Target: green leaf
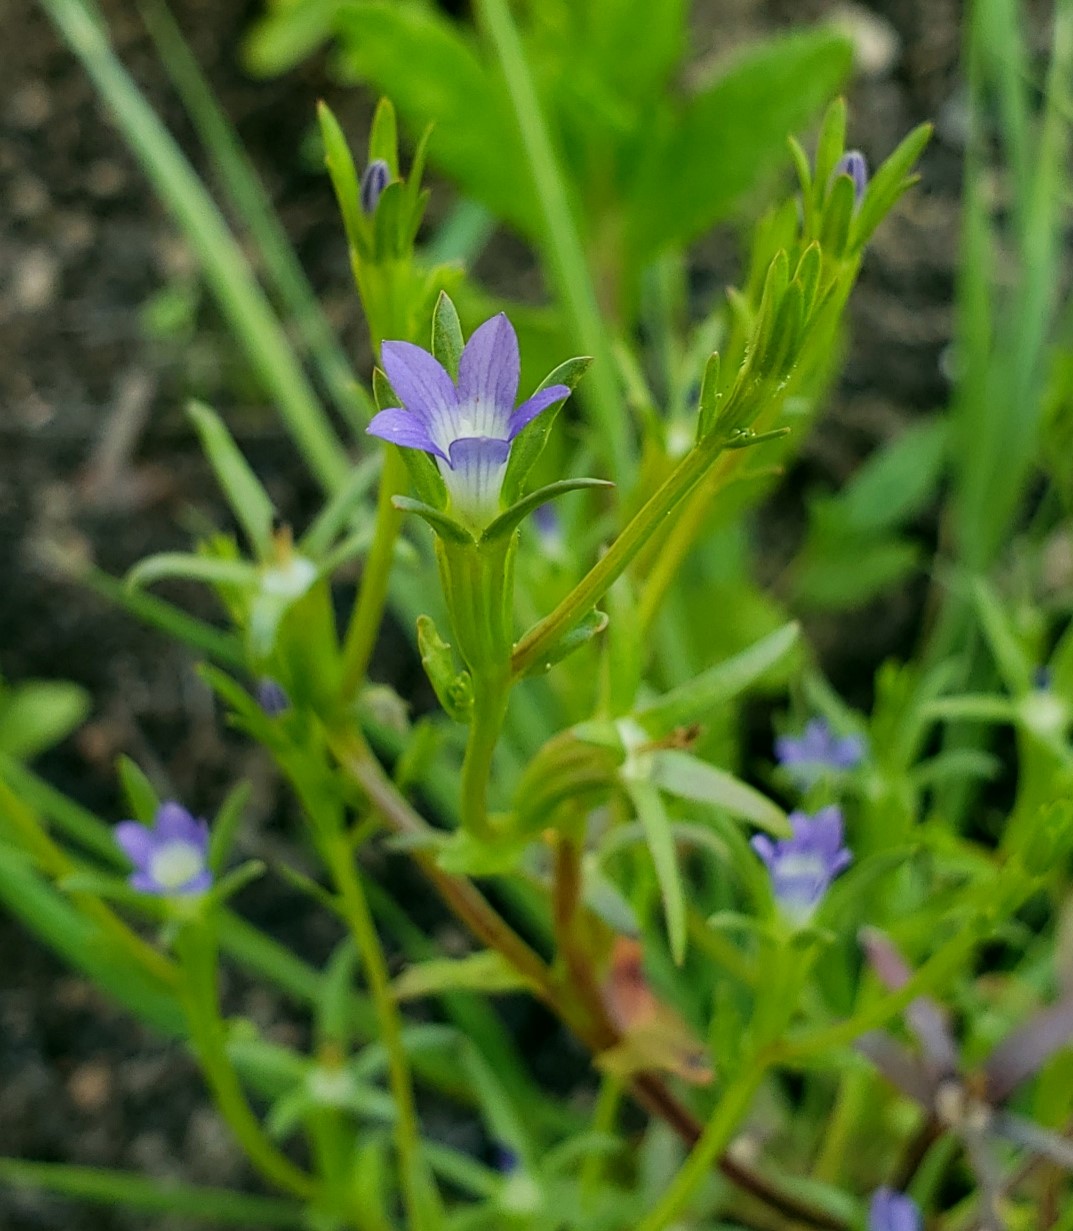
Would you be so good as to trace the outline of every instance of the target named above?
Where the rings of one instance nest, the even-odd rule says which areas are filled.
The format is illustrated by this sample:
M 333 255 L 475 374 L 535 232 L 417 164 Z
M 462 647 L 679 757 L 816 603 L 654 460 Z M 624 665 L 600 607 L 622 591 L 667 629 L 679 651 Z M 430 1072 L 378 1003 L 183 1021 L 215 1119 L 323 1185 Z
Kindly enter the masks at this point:
M 441 291 L 434 310 L 432 334 L 432 352 L 434 356 L 448 372 L 453 380 L 457 382 L 459 362 L 464 345 L 461 325 L 455 305 L 445 291 Z
M 398 179 L 400 172 L 398 157 L 398 143 L 397 124 L 395 108 L 390 98 L 385 96 L 378 101 L 370 131 L 368 147 L 368 163 L 382 159 L 388 166 L 393 179 Z
M 357 961 L 357 950 L 351 939 L 347 938 L 337 945 L 325 969 L 321 994 L 317 1008 L 316 1029 L 318 1050 L 327 1044 L 336 1047 L 343 1055 L 350 1047 L 353 1031 L 350 1005 Z
M 798 601 L 817 609 L 854 608 L 863 605 L 880 593 L 898 583 L 919 566 L 921 552 L 917 544 L 897 539 L 844 538 L 825 548 L 824 552 L 810 552 L 807 559 L 803 558 L 797 582 Z
M 242 64 L 253 76 L 271 77 L 285 73 L 307 58 L 331 36 L 335 16 L 341 0 L 304 0 L 299 4 L 272 4 L 264 15 L 252 25 L 244 41 L 242 52 Z
M 446 992 L 469 991 L 490 995 L 530 990 L 530 983 L 516 971 L 501 954 L 493 950 L 487 950 L 458 959 L 433 959 L 412 965 L 393 981 L 394 996 L 399 1001 L 424 997 L 438 996 Z
M 416 514 L 426 521 L 437 534 L 453 542 L 461 544 L 473 544 L 475 540 L 468 530 L 441 510 L 419 501 L 403 496 L 394 496 L 392 502 L 397 509 Z M 413 452 L 411 449 L 403 452 Z
M 454 179 L 464 193 L 486 205 L 499 217 L 519 227 L 528 236 L 540 234 L 539 213 L 529 171 L 504 88 L 488 70 L 454 23 L 425 6 L 378 3 L 365 3 L 343 7 L 335 24 L 347 70 L 390 96 L 412 131 L 420 131 L 430 124 L 435 126 L 429 149 L 429 159 Z
M 579 490 L 615 487 L 610 481 L 591 478 L 578 478 L 558 481 L 533 491 L 504 511 L 486 528 L 481 536 L 481 543 L 487 543 L 510 535 L 525 517 L 545 503 L 560 496 Z
M 641 779 L 627 778 L 624 783 L 644 831 L 645 837 L 652 859 L 663 905 L 672 957 L 677 965 L 681 965 L 685 957 L 687 940 L 687 916 L 684 893 L 671 822 L 665 810 L 658 790 L 654 784 Z
M 83 722 L 90 708 L 90 699 L 85 690 L 75 684 L 61 681 L 27 681 L 14 686 L 0 686 L 0 750 L 15 759 L 27 761 L 62 740 Z
M 565 399 L 547 408 L 527 425 L 513 441 L 502 488 L 502 499 L 510 505 L 518 499 L 526 478 L 543 451 Z M 537 392 L 556 384 L 566 384 L 573 392 L 593 361 L 590 357 L 576 357 L 562 363 L 545 377 L 537 388 Z
M 203 1219 L 216 1226 L 231 1225 L 248 1228 L 280 1228 L 301 1231 L 309 1225 L 304 1207 L 285 1200 L 251 1195 L 227 1189 L 198 1187 L 167 1178 L 148 1177 L 134 1173 L 63 1164 L 27 1162 L 19 1159 L 0 1158 L 0 1183 L 20 1189 L 37 1190 L 112 1207 L 119 1206 L 172 1218 Z
M 856 216 L 851 243 L 856 248 L 863 246 L 897 201 L 917 180 L 910 173 L 931 138 L 933 125 L 925 123 L 911 131 L 891 154 L 872 175 L 867 191 Z
M 360 248 L 365 230 L 365 222 L 360 201 L 360 182 L 349 145 L 342 128 L 325 102 L 319 101 L 317 109 L 318 118 L 325 155 L 325 163 L 336 197 L 350 248 L 354 251 Z
M 608 626 L 609 618 L 606 613 L 594 608 L 575 625 L 570 628 L 543 656 L 528 669 L 526 675 L 540 675 L 546 673 L 554 665 L 604 631 Z
M 635 206 L 629 222 L 632 247 L 642 257 L 697 237 L 727 212 L 744 193 L 751 189 L 784 152 L 787 135 L 805 125 L 848 75 L 852 56 L 850 43 L 827 29 L 787 35 L 748 52 L 712 85 L 687 100 L 662 131 L 654 131 L 631 194 Z
M 800 626 L 796 623 L 790 623 L 756 642 L 740 653 L 710 668 L 697 677 L 636 712 L 636 719 L 648 733 L 657 737 L 668 733 L 675 728 L 703 719 L 713 708 L 732 699 L 754 684 L 777 664 L 797 645 L 800 635 Z
M 125 755 L 121 755 L 117 761 L 117 774 L 132 817 L 145 826 L 153 827 L 160 804 L 159 796 L 149 779 L 135 762 Z
M 259 581 L 259 570 L 250 562 L 184 553 L 174 552 L 154 555 L 142 560 L 124 578 L 127 585 L 134 588 L 145 586 L 164 579 L 177 579 L 199 581 L 212 585 L 223 584 L 255 589 Z
M 826 193 L 828 184 L 838 163 L 846 149 L 847 107 L 844 98 L 839 97 L 833 100 L 827 108 L 822 121 L 816 149 L 814 180 L 816 186 L 817 206 Z
M 784 811 L 767 797 L 729 773 L 678 750 L 659 750 L 652 754 L 651 780 L 658 786 L 680 798 L 714 805 L 737 817 L 746 819 L 779 837 L 791 837 L 791 832 Z

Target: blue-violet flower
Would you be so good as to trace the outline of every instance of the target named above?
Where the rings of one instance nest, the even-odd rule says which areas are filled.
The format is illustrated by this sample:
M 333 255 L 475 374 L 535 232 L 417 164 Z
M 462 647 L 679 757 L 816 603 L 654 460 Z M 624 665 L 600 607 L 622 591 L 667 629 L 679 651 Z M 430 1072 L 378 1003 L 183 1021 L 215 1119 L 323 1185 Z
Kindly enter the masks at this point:
M 269 677 L 263 677 L 258 684 L 256 694 L 259 706 L 268 717 L 273 718 L 280 716 L 290 708 L 290 700 L 284 688 L 275 680 Z
M 114 839 L 135 867 L 128 883 L 139 892 L 161 896 L 188 896 L 204 892 L 212 886 L 212 875 L 208 868 L 209 829 L 205 821 L 196 819 L 177 802 L 164 802 L 158 808 L 151 828 L 134 821 L 124 821 L 115 826 Z
M 826 770 L 843 771 L 855 768 L 863 760 L 865 748 L 863 740 L 858 736 L 836 736 L 824 718 L 811 719 L 800 736 L 779 736 L 775 743 L 775 755 L 780 765 L 787 769 L 793 779 L 804 788 L 811 786 Z
M 430 352 L 405 341 L 384 341 L 381 352 L 384 369 L 402 406 L 380 410 L 366 430 L 400 446 L 424 451 L 436 458 L 455 512 L 472 525 L 485 526 L 495 517 L 512 442 L 521 430 L 542 411 L 570 394 L 567 385 L 549 385 L 515 408 L 521 369 L 516 333 L 506 316 L 500 312 L 474 331 L 460 356 L 457 385 Z
M 869 177 L 867 162 L 863 154 L 857 150 L 851 150 L 846 152 L 835 166 L 832 178 L 841 174 L 849 175 L 853 183 L 855 204 L 859 205 L 867 188 Z
M 853 855 L 843 845 L 843 822 L 841 810 L 836 806 L 828 806 L 812 816 L 800 811 L 792 812 L 788 818 L 793 837 L 775 842 L 764 835 L 753 836 L 750 844 L 766 865 L 771 878 L 775 899 L 785 915 L 796 923 L 806 922 L 821 902 L 834 878 L 850 864 Z
M 919 1208 L 912 1198 L 883 1186 L 875 1192 L 869 1210 L 868 1231 L 922 1231 L 922 1217 Z

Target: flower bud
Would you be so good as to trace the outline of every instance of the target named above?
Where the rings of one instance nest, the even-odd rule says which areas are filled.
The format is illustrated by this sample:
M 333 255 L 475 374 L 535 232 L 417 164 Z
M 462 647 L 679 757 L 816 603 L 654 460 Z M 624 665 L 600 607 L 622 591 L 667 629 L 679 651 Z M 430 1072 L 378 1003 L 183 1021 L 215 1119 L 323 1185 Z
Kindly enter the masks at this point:
M 382 159 L 374 159 L 365 169 L 362 175 L 360 183 L 360 201 L 363 212 L 367 215 L 373 215 L 381 195 L 391 181 L 391 173 L 387 163 Z

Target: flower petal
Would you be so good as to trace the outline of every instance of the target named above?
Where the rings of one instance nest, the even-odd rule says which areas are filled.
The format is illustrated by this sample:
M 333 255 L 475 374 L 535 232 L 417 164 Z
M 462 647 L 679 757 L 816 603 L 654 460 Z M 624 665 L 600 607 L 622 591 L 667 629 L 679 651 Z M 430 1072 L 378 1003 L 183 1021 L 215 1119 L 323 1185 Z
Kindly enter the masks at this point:
M 131 887 L 142 893 L 160 896 L 164 895 L 165 891 L 153 877 L 147 872 L 137 871 L 129 878 L 128 882 Z
M 399 446 L 417 449 L 447 459 L 446 454 L 431 438 L 424 420 L 418 413 L 402 408 L 387 408 L 376 414 L 366 429 L 367 433 L 384 439 Z
M 212 887 L 213 881 L 212 871 L 204 869 L 184 885 L 177 892 L 183 895 L 189 895 L 206 892 Z
M 392 387 L 407 409 L 421 418 L 428 428 L 434 419 L 450 413 L 457 405 L 458 398 L 451 378 L 443 367 L 431 354 L 420 347 L 406 341 L 386 341 L 381 346 L 381 360 Z
M 137 822 L 128 820 L 114 826 L 113 835 L 116 843 L 136 868 L 146 868 L 155 848 L 154 835 L 149 829 Z
M 464 347 L 459 363 L 458 398 L 460 404 L 475 403 L 481 408 L 475 416 L 478 422 L 486 422 L 484 415 L 490 410 L 497 412 L 494 418 L 505 426 L 514 408 L 520 375 L 520 359 L 516 334 L 505 314 L 499 313 L 476 329 Z
M 512 413 L 509 420 L 507 438 L 512 441 L 523 428 L 545 409 L 569 396 L 571 391 L 567 385 L 552 385 L 535 393 Z
M 159 808 L 156 814 L 154 835 L 158 844 L 165 841 L 172 842 L 181 842 L 201 850 L 207 849 L 208 839 L 208 827 L 205 822 L 195 819 L 190 812 L 175 801 L 165 801 Z
M 496 516 L 505 466 L 511 448 L 507 441 L 484 437 L 467 437 L 453 442 L 450 446 L 449 467 L 443 470 L 445 482 L 453 502 L 463 517 L 481 525 L 487 525 Z

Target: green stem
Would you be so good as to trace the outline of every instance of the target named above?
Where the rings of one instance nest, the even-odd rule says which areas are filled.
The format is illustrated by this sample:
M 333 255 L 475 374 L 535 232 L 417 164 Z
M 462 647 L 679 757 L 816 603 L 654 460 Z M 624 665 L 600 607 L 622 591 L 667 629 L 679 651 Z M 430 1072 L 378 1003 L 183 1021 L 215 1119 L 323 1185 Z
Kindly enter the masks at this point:
M 219 1111 L 249 1159 L 269 1182 L 307 1201 L 315 1196 L 315 1185 L 311 1177 L 286 1158 L 270 1140 L 249 1105 L 239 1079 L 228 1057 L 226 1027 L 220 1016 L 216 982 L 217 963 L 215 938 L 204 921 L 198 921 L 183 928 L 176 943 L 186 977 L 183 998 L 187 1013 L 191 1040 Z
M 461 817 L 463 826 L 476 837 L 489 842 L 495 835 L 488 815 L 487 798 L 494 756 L 506 713 L 510 681 L 504 676 L 482 675 L 474 676 L 474 702 L 461 774 Z
M 662 1231 L 681 1216 L 689 1202 L 707 1178 L 747 1111 L 766 1071 L 766 1064 L 758 1062 L 747 1069 L 727 1088 L 684 1164 L 657 1204 L 636 1227 L 635 1231 Z
M 496 52 L 531 169 L 533 190 L 542 213 L 550 277 L 564 306 L 572 334 L 595 359 L 590 379 L 596 431 L 616 481 L 625 488 L 633 477 L 635 467 L 627 420 L 616 383 L 613 353 L 601 316 L 587 261 L 571 209 L 565 181 L 543 114 L 529 65 L 506 0 L 479 0 L 478 9 Z
M 678 464 L 657 490 L 627 524 L 606 553 L 561 601 L 556 608 L 525 635 L 515 648 L 512 658 L 512 669 L 516 677 L 521 676 L 537 664 L 555 643 L 587 614 L 628 566 L 644 545 L 702 478 L 725 445 L 724 438 L 712 434 L 697 444 Z
M 363 569 L 360 587 L 345 638 L 341 675 L 340 696 L 344 704 L 354 697 L 364 680 L 378 635 L 386 602 L 395 547 L 403 516 L 392 504 L 393 496 L 407 490 L 406 468 L 396 446 L 388 446 L 385 452 L 378 494 L 374 537 Z
M 394 1132 L 404 1202 L 411 1231 L 422 1231 L 439 1226 L 442 1221 L 438 1198 L 421 1156 L 420 1135 L 409 1064 L 403 1044 L 401 1021 L 391 991 L 386 961 L 359 877 L 355 869 L 353 852 L 345 833 L 327 835 L 322 846 L 340 897 L 343 914 L 360 956 L 379 1025 L 380 1039 L 387 1053 L 390 1084 L 397 1114 Z

